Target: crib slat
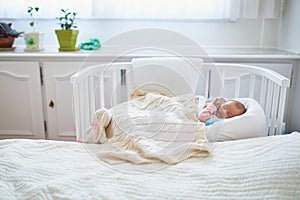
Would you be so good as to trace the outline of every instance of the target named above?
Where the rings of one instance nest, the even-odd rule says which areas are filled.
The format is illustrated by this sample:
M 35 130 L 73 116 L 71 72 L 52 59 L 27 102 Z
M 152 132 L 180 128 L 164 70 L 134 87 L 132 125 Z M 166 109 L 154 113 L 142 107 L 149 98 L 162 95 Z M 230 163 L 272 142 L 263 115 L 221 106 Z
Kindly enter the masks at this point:
M 80 113 L 79 115 L 81 119 L 80 122 L 80 127 L 81 127 L 80 129 L 81 133 L 80 133 L 82 137 L 82 141 L 86 141 L 85 135 L 84 132 L 85 124 L 86 122 L 84 113 L 86 113 L 84 105 L 84 98 L 82 94 L 84 94 L 84 88 L 82 80 L 79 84 L 79 93 L 82 95 L 79 95 L 79 101 Z
M 127 73 L 125 74 L 126 76 L 127 82 L 125 87 L 127 88 L 125 89 L 127 93 L 126 100 L 130 99 L 129 98 L 130 93 L 131 95 L 131 90 L 133 86 L 133 84 L 131 80 L 132 73 L 131 75 L 131 73 Z
M 272 96 L 273 92 L 274 84 L 271 80 L 268 80 L 268 89 L 267 93 L 266 106 L 266 116 L 268 124 L 269 124 L 270 120 L 270 119 L 271 115 L 270 117 L 272 102 Z
M 111 79 L 112 77 L 112 106 L 116 105 L 117 103 L 118 85 L 117 87 L 118 83 L 118 79 L 117 81 L 118 76 L 118 72 L 117 70 L 113 70 L 112 75 Z
M 272 106 L 272 113 L 271 124 L 270 133 L 272 133 L 272 135 L 275 135 L 275 129 L 277 114 L 278 103 L 279 95 L 279 88 L 277 84 L 275 84 L 274 91 L 273 101 Z
M 280 96 L 278 112 L 278 118 L 276 135 L 280 135 L 281 133 L 282 128 L 283 124 L 283 116 L 285 103 L 286 99 L 285 96 L 286 98 L 286 93 L 287 89 L 286 87 L 282 87 L 280 92 Z
M 94 83 L 94 79 L 93 75 L 91 75 L 88 77 L 88 81 L 89 95 L 89 105 L 90 117 L 90 121 L 94 120 L 93 119 L 93 118 L 95 111 L 95 92 Z
M 81 131 L 80 117 L 75 113 L 80 113 L 80 108 L 79 101 L 78 97 L 79 98 L 78 86 L 77 84 L 73 84 L 73 113 L 74 111 L 73 115 L 75 122 L 76 134 L 76 138 L 80 140 L 81 140 L 81 136 L 80 129 Z
M 90 116 L 89 111 L 90 113 L 89 101 L 90 97 L 89 92 L 89 80 L 87 79 L 86 78 L 83 82 L 83 91 L 84 89 L 83 93 L 84 97 L 83 98 L 83 103 L 82 107 L 83 105 L 85 112 L 81 115 L 84 115 L 85 124 L 90 124 L 91 122 Z M 87 111 L 89 112 L 86 112 Z
M 123 101 L 126 99 L 127 95 L 126 84 L 127 84 L 126 69 L 122 68 L 120 71 L 120 75 L 121 73 L 120 77 L 121 81 L 120 90 L 120 100 Z
M 205 71 L 205 83 L 204 81 L 205 87 L 205 97 L 208 98 L 210 97 L 210 89 L 211 75 L 210 69 L 209 69 Z
M 104 96 L 105 98 L 104 94 L 105 96 L 104 91 L 104 79 L 103 74 L 102 72 L 99 76 L 99 88 L 100 104 L 100 108 L 104 108 L 105 106 L 105 101 Z

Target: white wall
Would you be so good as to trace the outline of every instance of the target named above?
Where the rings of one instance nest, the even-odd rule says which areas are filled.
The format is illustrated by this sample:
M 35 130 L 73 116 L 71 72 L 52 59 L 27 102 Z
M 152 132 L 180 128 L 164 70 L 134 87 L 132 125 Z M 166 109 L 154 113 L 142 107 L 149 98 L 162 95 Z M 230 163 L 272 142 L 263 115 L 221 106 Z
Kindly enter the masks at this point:
M 300 53 L 300 14 L 299 10 L 300 10 L 300 0 L 286 0 L 285 9 L 282 20 L 279 27 L 280 29 L 279 33 L 278 46 L 281 49 L 288 50 L 296 53 Z M 300 96 L 300 86 L 299 88 L 300 80 L 300 61 L 295 63 L 293 70 L 293 76 L 291 88 L 293 92 L 291 93 L 288 111 L 290 111 L 289 116 L 290 121 L 289 128 L 291 130 L 296 130 L 300 131 L 300 106 L 299 102 Z
M 300 132 L 300 106 L 299 102 L 300 98 L 300 89 L 299 85 L 300 81 L 300 62 L 298 62 L 298 66 L 295 67 L 294 74 L 294 78 L 292 83 L 293 91 L 294 91 L 292 95 L 292 101 L 289 105 L 293 109 L 289 109 L 292 110 L 290 114 L 290 122 L 289 129 L 292 131 L 296 130 Z
M 286 0 L 285 3 L 284 10 L 281 23 L 280 22 L 279 28 L 279 32 L 278 47 L 282 49 L 283 49 L 297 53 L 300 53 L 300 11 L 299 13 L 300 7 L 300 1 L 298 0 Z
M 175 31 L 188 37 L 196 42 L 200 45 L 210 46 L 235 47 L 277 47 L 278 29 L 279 20 L 273 20 L 269 19 L 265 21 L 264 34 L 262 34 L 262 19 L 240 20 L 236 22 L 222 21 L 162 21 L 140 20 L 118 20 L 84 19 L 78 19 L 77 25 L 80 31 L 78 39 L 78 43 L 86 41 L 91 38 L 99 38 L 101 42 L 103 42 L 121 33 L 132 30 L 143 28 L 160 28 Z M 45 33 L 45 45 L 59 46 L 55 35 L 54 30 L 59 28 L 58 22 L 56 19 L 38 20 L 37 30 Z M 4 20 L 7 22 L 13 22 L 13 28 L 19 31 L 31 31 L 28 20 Z M 23 37 L 16 40 L 16 45 L 24 45 Z

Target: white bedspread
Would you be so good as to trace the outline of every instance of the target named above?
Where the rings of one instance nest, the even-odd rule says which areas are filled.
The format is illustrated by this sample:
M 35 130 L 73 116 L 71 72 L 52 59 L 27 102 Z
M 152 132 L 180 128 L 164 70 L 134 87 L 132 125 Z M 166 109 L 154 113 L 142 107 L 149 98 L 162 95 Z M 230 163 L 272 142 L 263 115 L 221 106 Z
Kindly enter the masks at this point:
M 87 199 L 214 199 L 300 199 L 300 132 L 288 135 L 257 138 L 235 141 L 216 143 L 209 157 L 195 158 L 173 165 L 161 167 L 153 164 L 143 165 L 135 165 L 130 163 L 109 165 L 97 159 L 97 151 L 104 150 L 105 146 L 94 144 L 84 144 L 70 142 L 22 139 L 0 140 L 0 199 Z

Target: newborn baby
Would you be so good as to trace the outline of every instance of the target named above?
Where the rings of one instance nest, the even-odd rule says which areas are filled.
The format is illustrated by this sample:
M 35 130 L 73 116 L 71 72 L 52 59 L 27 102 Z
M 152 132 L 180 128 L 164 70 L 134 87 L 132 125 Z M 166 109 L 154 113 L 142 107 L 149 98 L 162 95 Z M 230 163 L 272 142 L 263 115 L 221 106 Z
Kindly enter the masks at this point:
M 218 121 L 225 118 L 229 118 L 240 115 L 244 114 L 246 111 L 246 109 L 244 105 L 238 101 L 234 100 L 226 100 L 223 98 L 215 98 L 213 102 L 206 104 L 202 110 L 198 115 L 198 119 L 202 122 L 205 122 L 206 125 L 210 125 L 217 121 Z

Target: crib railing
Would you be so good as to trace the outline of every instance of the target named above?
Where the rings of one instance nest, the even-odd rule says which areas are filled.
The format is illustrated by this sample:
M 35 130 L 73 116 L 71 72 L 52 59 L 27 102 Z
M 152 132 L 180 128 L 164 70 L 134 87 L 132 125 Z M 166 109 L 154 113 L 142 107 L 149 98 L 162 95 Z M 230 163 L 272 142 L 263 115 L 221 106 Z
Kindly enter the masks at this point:
M 229 98 L 249 97 L 254 98 L 258 101 L 264 110 L 269 124 L 269 135 L 280 135 L 282 130 L 287 89 L 290 84 L 290 80 L 283 76 L 271 70 L 263 68 L 248 65 L 220 63 L 208 64 L 207 63 L 202 66 L 205 74 L 207 85 L 205 93 L 206 97 L 215 96 L 222 96 Z M 235 93 L 228 93 L 229 89 L 225 89 L 227 84 L 231 84 L 231 90 Z M 241 83 L 244 79 L 244 84 Z
M 129 91 L 131 87 L 132 82 L 130 73 L 132 68 L 131 63 L 127 63 L 120 63 L 100 64 L 85 68 L 75 74 L 71 78 L 71 82 L 73 86 L 73 112 L 75 124 L 76 132 L 76 139 L 82 141 L 86 141 L 86 138 L 82 138 L 85 132 L 90 125 L 93 120 L 94 114 L 97 109 L 106 107 L 108 108 L 127 99 Z

